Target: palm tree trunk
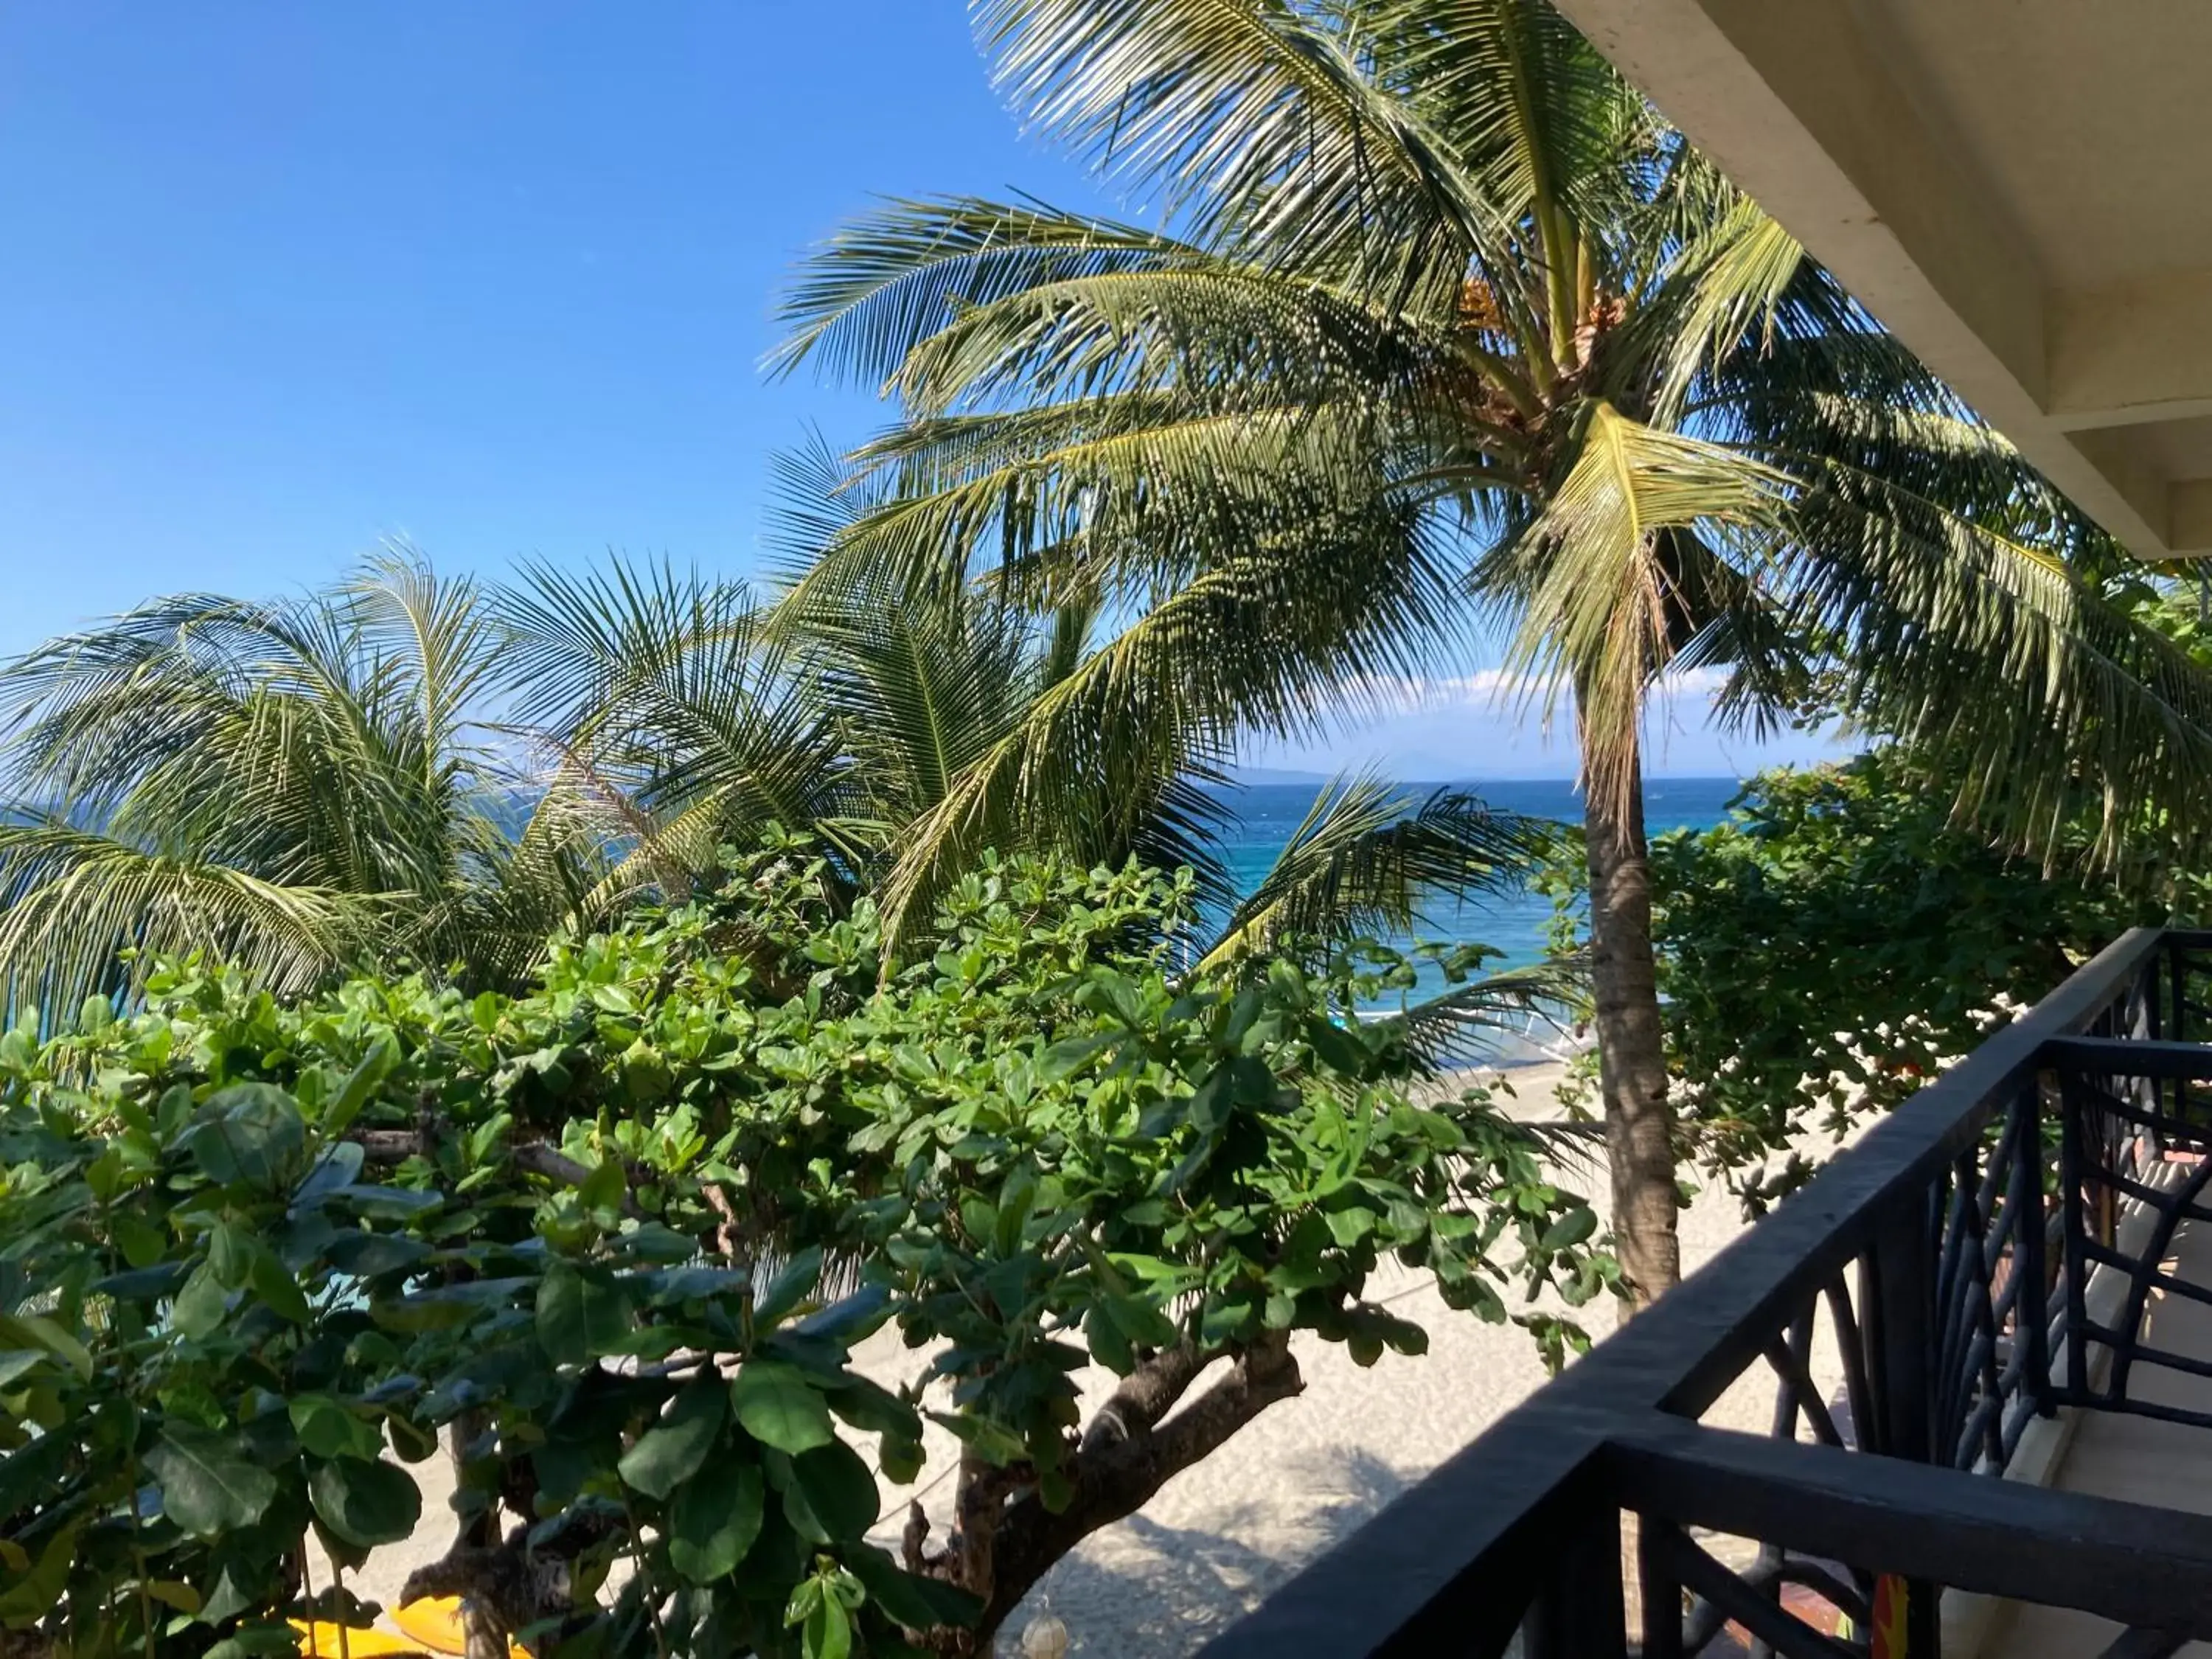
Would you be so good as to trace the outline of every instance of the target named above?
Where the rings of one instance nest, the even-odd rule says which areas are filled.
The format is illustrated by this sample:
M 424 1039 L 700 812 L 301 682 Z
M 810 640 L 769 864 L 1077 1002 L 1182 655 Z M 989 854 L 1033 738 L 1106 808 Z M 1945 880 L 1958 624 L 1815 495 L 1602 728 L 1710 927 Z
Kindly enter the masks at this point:
M 1649 858 L 1641 792 L 1640 755 L 1630 755 L 1626 788 L 1604 787 L 1596 781 L 1607 769 L 1593 765 L 1586 747 L 1584 757 L 1585 812 L 1595 1021 L 1617 1246 L 1636 1309 L 1647 1305 L 1680 1280 L 1680 1257 L 1673 1133 L 1655 969 Z M 1616 758 L 1610 775 L 1620 776 Z

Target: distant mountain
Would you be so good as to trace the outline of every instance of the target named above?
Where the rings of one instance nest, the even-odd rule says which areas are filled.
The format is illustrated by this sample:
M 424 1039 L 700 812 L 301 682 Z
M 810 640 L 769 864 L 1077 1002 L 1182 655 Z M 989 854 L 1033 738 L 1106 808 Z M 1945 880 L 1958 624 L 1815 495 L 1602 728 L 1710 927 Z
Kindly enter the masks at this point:
M 1328 781 L 1328 775 L 1315 772 L 1262 767 L 1233 767 L 1230 769 L 1230 781 L 1237 786 L 1320 786 Z

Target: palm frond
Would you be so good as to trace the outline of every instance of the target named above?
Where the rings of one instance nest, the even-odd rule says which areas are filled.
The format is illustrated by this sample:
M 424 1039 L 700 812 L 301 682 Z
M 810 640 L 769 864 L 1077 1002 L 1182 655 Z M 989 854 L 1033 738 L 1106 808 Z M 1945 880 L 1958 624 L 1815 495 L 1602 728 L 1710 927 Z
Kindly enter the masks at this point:
M 682 855 L 710 868 L 718 840 L 746 837 L 770 821 L 802 831 L 841 817 L 849 804 L 849 767 L 831 716 L 810 696 L 793 669 L 789 642 L 778 637 L 743 585 L 618 561 L 589 576 L 534 567 L 493 600 L 511 639 L 509 662 L 522 721 L 543 732 L 606 793 L 618 793 L 662 826 L 647 863 Z M 674 823 L 687 826 L 678 839 L 665 838 Z
M 1322 791 L 1255 890 L 1230 915 L 1200 965 L 1212 968 L 1267 950 L 1284 940 L 1401 933 L 1429 917 L 1432 904 L 1462 904 L 1474 895 L 1511 890 L 1523 884 L 1550 842 L 1549 828 L 1543 823 L 1493 811 L 1470 793 L 1441 788 L 1417 802 L 1372 774 L 1337 777 Z
M 1787 476 L 1723 445 L 1644 425 L 1601 403 L 1592 410 L 1571 465 L 1551 488 L 1542 515 L 1523 536 L 1494 552 L 1480 578 L 1491 596 L 1513 607 L 1519 625 L 1508 659 L 1546 702 L 1571 688 L 1594 792 L 1619 795 L 1633 787 L 1644 693 L 1673 659 L 1685 610 L 1703 610 L 1705 594 L 1685 592 L 1682 578 L 1698 568 L 1681 563 L 1682 552 L 1697 544 L 1676 540 L 1670 532 L 1711 526 L 1759 526 L 1776 522 L 1786 501 Z
M 897 374 L 911 350 L 954 321 L 960 313 L 1046 283 L 1124 270 L 1169 269 L 1180 261 L 1205 262 L 1202 252 L 1162 233 L 1062 212 L 1036 203 L 1003 204 L 970 198 L 891 202 L 845 227 L 809 259 L 778 309 L 787 338 L 768 359 L 771 373 L 787 374 L 811 360 L 824 371 L 883 387 Z
M 2085 802 L 2102 809 L 2101 854 L 2118 854 L 2132 834 L 2154 825 L 2194 848 L 2211 847 L 2202 781 L 2212 774 L 2212 676 L 2167 637 L 2108 605 L 2057 559 L 2032 544 L 1911 497 L 1887 478 L 1833 465 L 1820 470 L 1799 507 L 1800 534 L 1818 538 L 1820 557 L 1795 543 L 1782 555 L 1796 598 L 1797 623 L 1834 640 L 1847 684 L 1846 702 L 1866 725 L 1909 740 L 1938 775 L 1956 782 L 1960 812 L 2024 848 L 2057 847 Z
M 1329 13 L 1278 0 L 1138 0 L 1107 8 L 1077 0 L 986 0 L 975 12 L 978 38 L 997 63 L 999 84 L 1035 123 L 1128 183 L 1158 193 L 1166 216 L 1192 222 L 1195 240 L 1264 246 L 1287 264 L 1304 256 L 1358 260 L 1394 292 L 1405 293 L 1440 265 L 1463 266 L 1468 247 L 1497 245 L 1510 237 L 1511 205 L 1490 200 L 1416 102 L 1364 70 L 1361 37 L 1333 26 Z
M 1533 963 L 1477 976 L 1384 1018 L 1399 1030 L 1416 1061 L 1433 1072 L 1493 1062 L 1502 1055 L 1526 1048 L 1529 1031 L 1540 1024 L 1564 1036 L 1567 1029 L 1569 1011 L 1587 995 L 1588 965 L 1579 957 L 1552 957 Z
M 202 952 L 233 963 L 278 990 L 304 990 L 369 936 L 385 896 L 349 894 L 266 880 L 244 870 L 129 843 L 52 819 L 26 823 L 0 823 L 0 1005 L 70 1015 L 89 995 L 111 995 L 128 984 L 134 970 L 123 957 Z

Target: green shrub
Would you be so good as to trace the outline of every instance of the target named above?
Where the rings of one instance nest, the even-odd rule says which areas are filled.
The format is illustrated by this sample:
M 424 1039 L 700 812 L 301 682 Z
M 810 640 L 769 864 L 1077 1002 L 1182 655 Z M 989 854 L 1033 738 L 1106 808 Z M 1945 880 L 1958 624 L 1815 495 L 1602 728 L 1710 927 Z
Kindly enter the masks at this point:
M 1802 1182 L 1809 1165 L 1789 1144 L 1809 1129 L 1840 1133 L 1859 1114 L 1893 1108 L 2128 927 L 2202 909 L 2206 886 L 2147 851 L 2114 873 L 2082 875 L 2096 824 L 2081 824 L 2057 868 L 2009 856 L 1950 819 L 1948 793 L 1917 775 L 1902 752 L 1882 749 L 1839 766 L 1767 772 L 1749 783 L 1721 826 L 1657 838 L 1652 863 L 1660 976 L 1677 1101 L 1697 1160 L 1739 1184 L 1753 1207 Z
M 978 1642 L 1059 1557 L 1300 1386 L 1291 1332 L 1345 1342 L 1360 1360 L 1423 1349 L 1425 1333 L 1367 1297 L 1386 1256 L 1436 1274 L 1449 1301 L 1495 1320 L 1547 1285 L 1579 1303 L 1610 1282 L 1588 1207 L 1545 1179 L 1538 1145 L 1474 1094 L 1439 1107 L 1411 1104 L 1401 1034 L 1341 1014 L 1405 963 L 1371 948 L 1190 982 L 1170 971 L 1190 887 L 1152 874 L 990 863 L 952 892 L 928 957 L 886 969 L 868 902 L 841 914 L 811 850 L 788 842 L 733 860 L 718 894 L 613 933 L 559 946 L 528 995 L 465 997 L 424 979 L 358 978 L 290 1006 L 194 960 L 151 971 L 145 1012 L 117 1019 L 94 1004 L 75 1030 L 40 1044 L 21 1028 L 0 1043 L 0 1620 L 45 1651 L 247 1654 L 290 1647 L 284 1617 L 344 1611 L 344 1590 L 303 1578 L 308 1532 L 343 1564 L 421 1524 L 410 1462 L 457 1447 L 463 1540 L 410 1592 L 465 1591 L 489 1620 L 562 1654 L 885 1654 Z M 877 1476 L 915 1478 L 927 1419 L 958 1438 L 960 1531 L 938 1548 L 911 1527 L 897 1556 L 878 1545 Z M 854 1371 L 850 1347 L 889 1321 L 923 1354 L 893 1388 Z M 1095 1360 L 1126 1378 L 1107 1408 L 1082 1421 L 1073 1373 Z M 1556 1358 L 1578 1334 L 1549 1313 L 1518 1315 Z M 1207 1393 L 1163 1422 L 1206 1370 Z

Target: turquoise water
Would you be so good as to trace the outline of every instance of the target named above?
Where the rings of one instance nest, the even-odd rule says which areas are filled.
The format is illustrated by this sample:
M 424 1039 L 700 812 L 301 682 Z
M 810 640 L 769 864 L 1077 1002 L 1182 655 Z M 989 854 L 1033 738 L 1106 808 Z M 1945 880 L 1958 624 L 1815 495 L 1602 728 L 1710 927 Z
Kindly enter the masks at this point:
M 1505 953 L 1493 968 L 1522 965 L 1542 956 L 1553 909 L 1551 899 L 1533 892 L 1486 897 L 1462 908 L 1443 904 L 1417 936 L 1450 943 L 1480 942 Z M 1314 802 L 1318 788 L 1304 784 L 1255 784 L 1230 792 L 1237 823 L 1228 839 L 1227 862 L 1241 890 L 1256 885 Z M 1645 799 L 1648 832 L 1655 836 L 1671 829 L 1706 829 L 1724 818 L 1728 803 L 1742 787 L 1735 778 L 1662 778 L 1646 782 Z M 1582 800 L 1571 784 L 1562 781 L 1510 780 L 1457 783 L 1498 810 L 1579 823 Z M 1437 785 L 1405 785 L 1407 796 L 1423 799 Z

